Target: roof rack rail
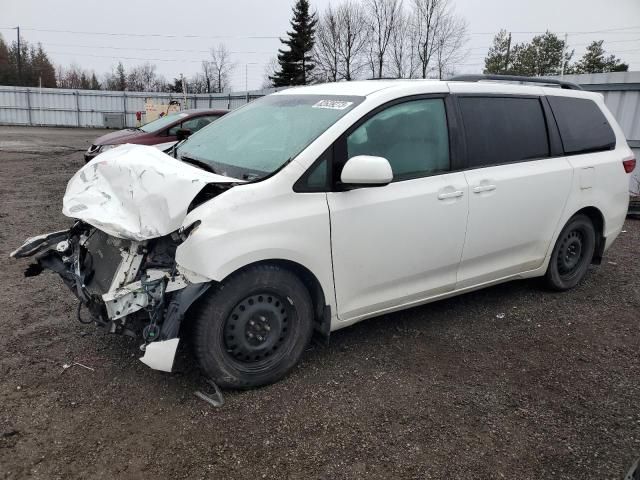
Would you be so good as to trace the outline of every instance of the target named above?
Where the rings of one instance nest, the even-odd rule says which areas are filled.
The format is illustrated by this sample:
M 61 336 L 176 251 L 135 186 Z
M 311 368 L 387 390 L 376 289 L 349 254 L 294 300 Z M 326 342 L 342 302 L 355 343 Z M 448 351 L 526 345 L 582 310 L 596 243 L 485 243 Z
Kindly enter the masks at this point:
M 580 86 L 572 82 L 562 80 L 539 77 L 532 77 L 509 75 L 481 74 L 465 74 L 463 75 L 457 75 L 448 79 L 451 81 L 459 81 L 476 82 L 486 80 L 527 83 L 535 83 L 551 85 L 557 85 L 564 89 L 579 90 L 583 90 Z

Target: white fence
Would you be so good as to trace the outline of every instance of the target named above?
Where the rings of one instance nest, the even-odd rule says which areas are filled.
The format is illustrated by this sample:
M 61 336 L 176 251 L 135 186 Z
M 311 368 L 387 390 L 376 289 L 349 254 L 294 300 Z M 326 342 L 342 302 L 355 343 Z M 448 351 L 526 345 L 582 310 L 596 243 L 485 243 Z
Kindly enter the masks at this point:
M 180 102 L 184 108 L 210 108 L 233 109 L 276 90 L 274 89 L 248 92 L 223 94 L 180 94 L 141 92 L 119 92 L 95 90 L 81 90 L 0 86 L 0 124 L 17 125 L 84 127 L 105 127 L 104 114 L 124 114 L 125 126 L 136 126 L 136 112 L 145 112 L 145 102 L 167 103 L 172 100 Z

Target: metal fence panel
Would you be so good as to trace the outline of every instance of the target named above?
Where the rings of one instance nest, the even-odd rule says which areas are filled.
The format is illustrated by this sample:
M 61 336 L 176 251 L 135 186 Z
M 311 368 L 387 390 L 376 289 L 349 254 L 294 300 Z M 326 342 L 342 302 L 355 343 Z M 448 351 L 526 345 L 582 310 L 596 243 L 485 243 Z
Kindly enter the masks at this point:
M 249 101 L 276 91 L 276 89 L 262 90 L 248 93 L 244 92 L 225 94 L 176 94 L 156 92 L 121 92 L 61 89 L 0 86 L 0 124 L 78 127 L 104 127 L 104 113 L 118 113 L 125 114 L 127 127 L 136 125 L 136 112 L 144 112 L 146 101 L 154 101 L 160 103 L 167 103 L 172 100 L 177 100 L 187 108 L 197 108 L 232 109 L 243 105 Z

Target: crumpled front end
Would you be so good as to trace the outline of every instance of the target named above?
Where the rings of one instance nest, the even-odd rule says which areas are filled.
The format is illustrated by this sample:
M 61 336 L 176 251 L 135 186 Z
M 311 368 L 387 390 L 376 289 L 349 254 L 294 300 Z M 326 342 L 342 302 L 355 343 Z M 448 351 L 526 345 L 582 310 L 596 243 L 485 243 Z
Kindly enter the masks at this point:
M 25 276 L 34 276 L 47 269 L 57 273 L 79 301 L 78 318 L 83 323 L 93 322 L 111 332 L 143 337 L 145 354 L 141 360 L 153 368 L 170 372 L 177 346 L 181 322 L 187 310 L 210 286 L 210 280 L 194 272 L 180 271 L 175 260 L 176 249 L 200 223 L 183 225 L 188 211 L 243 181 L 215 174 L 179 161 L 152 147 L 133 145 L 124 145 L 101 154 L 78 171 L 69 181 L 63 201 L 63 213 L 76 221 L 70 229 L 30 238 L 10 256 L 17 258 L 34 256 L 35 262 L 26 269 Z
M 180 161 L 152 147 L 139 145 L 122 145 L 99 155 L 91 162 L 80 169 L 69 181 L 63 200 L 63 214 L 70 218 L 78 219 L 118 238 L 142 241 L 167 235 L 179 229 L 194 199 L 207 185 L 214 184 L 228 187 L 242 181 L 212 173 Z
M 79 301 L 78 318 L 82 323 L 94 323 L 110 332 L 143 337 L 145 354 L 141 360 L 152 368 L 171 372 L 181 322 L 189 306 L 209 288 L 210 282 L 192 283 L 179 272 L 175 263 L 175 250 L 188 232 L 180 231 L 158 238 L 141 241 L 121 239 L 107 234 L 79 220 L 70 229 L 28 239 L 23 245 L 10 255 L 16 258 L 33 256 L 35 260 L 25 271 L 25 276 L 36 276 L 46 269 L 56 272 Z

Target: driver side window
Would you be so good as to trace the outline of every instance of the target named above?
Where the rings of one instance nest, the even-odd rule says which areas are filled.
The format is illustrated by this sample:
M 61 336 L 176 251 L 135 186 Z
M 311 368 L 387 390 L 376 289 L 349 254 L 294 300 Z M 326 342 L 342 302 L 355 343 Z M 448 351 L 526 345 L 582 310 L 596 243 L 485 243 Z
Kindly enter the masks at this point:
M 377 113 L 367 120 L 347 137 L 347 159 L 359 155 L 368 155 L 384 157 L 389 161 L 393 172 L 394 181 L 426 176 L 450 170 L 449 145 L 447 122 L 444 101 L 441 97 L 428 99 L 414 100 L 391 106 Z
M 168 130 L 167 133 L 168 136 L 176 136 L 178 130 L 182 128 L 182 124 L 180 123 L 176 125 L 175 125 Z
M 220 117 L 217 116 L 201 116 L 186 120 L 179 124 L 175 125 L 168 130 L 168 136 L 176 136 L 178 129 L 187 129 L 194 133 L 208 125 L 214 120 Z

